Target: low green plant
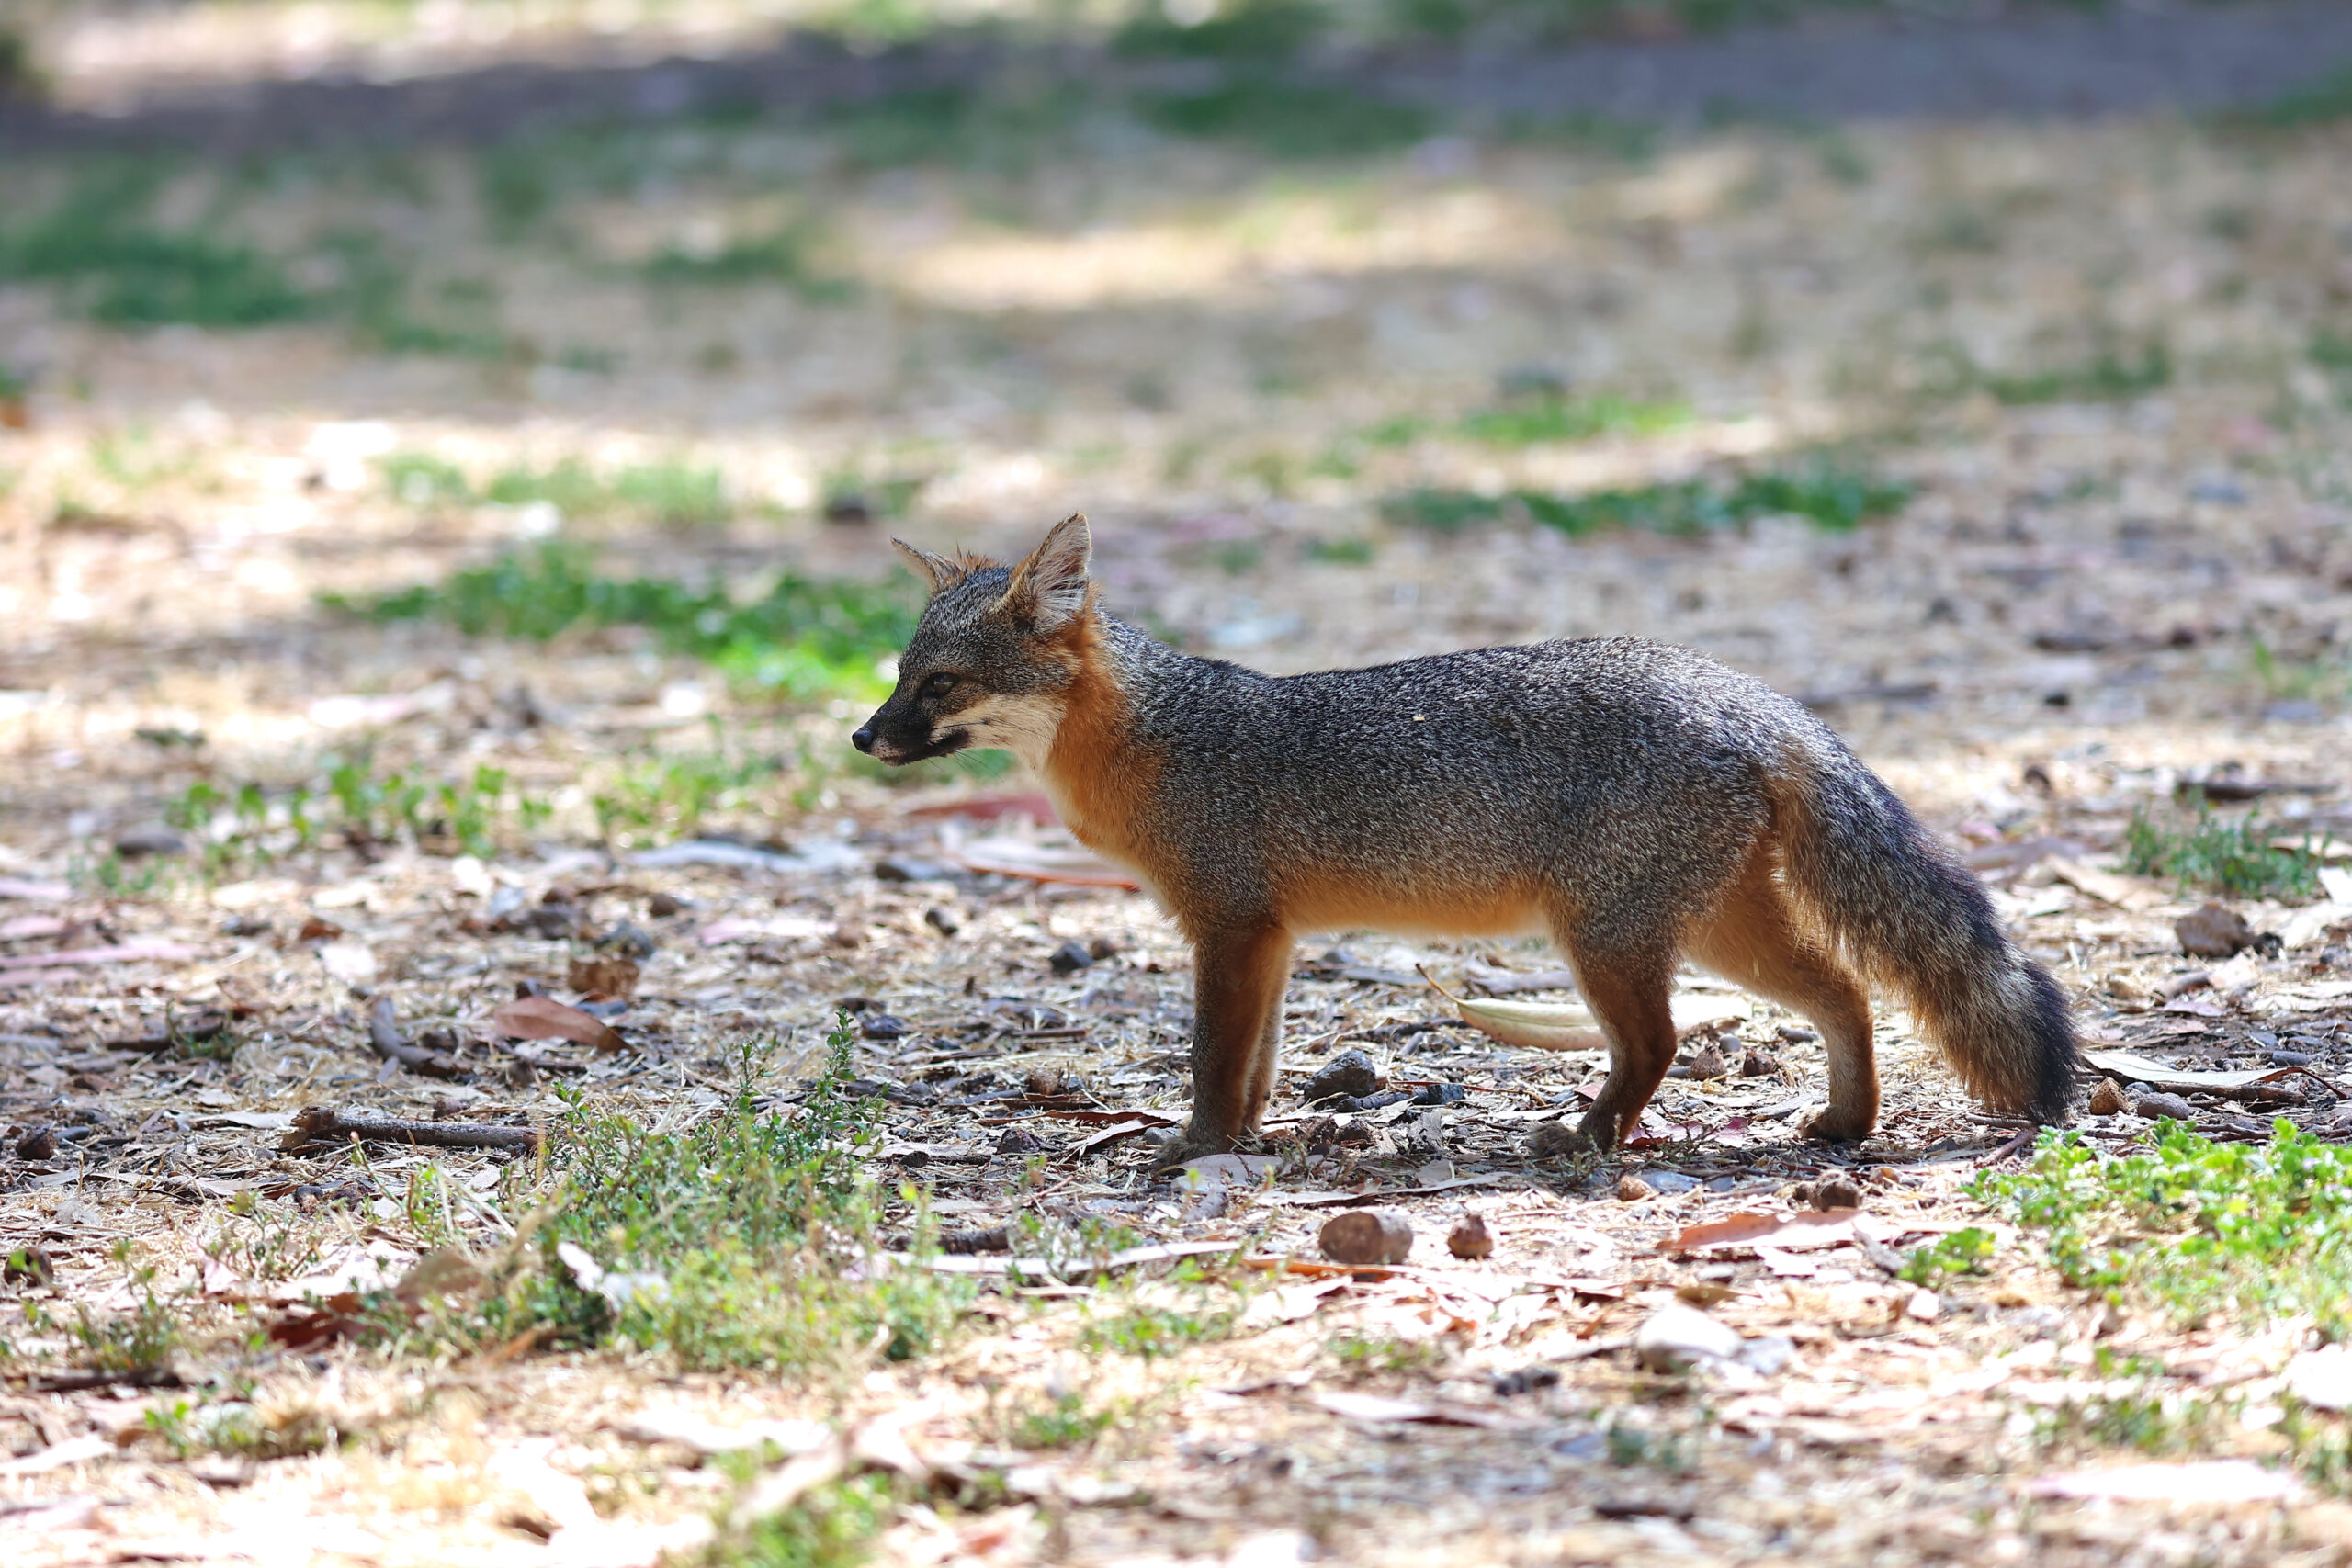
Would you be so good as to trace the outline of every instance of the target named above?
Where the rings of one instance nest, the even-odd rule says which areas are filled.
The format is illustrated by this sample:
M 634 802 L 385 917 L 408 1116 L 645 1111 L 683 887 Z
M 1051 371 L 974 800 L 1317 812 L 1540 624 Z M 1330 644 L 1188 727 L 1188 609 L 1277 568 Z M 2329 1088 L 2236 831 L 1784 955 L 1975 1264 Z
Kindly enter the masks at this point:
M 472 636 L 495 635 L 546 641 L 579 626 L 644 626 L 669 650 L 706 660 L 739 684 L 808 696 L 831 692 L 866 693 L 876 687 L 876 663 L 905 646 L 920 610 L 903 578 L 889 585 L 813 580 L 784 572 L 759 596 L 739 602 L 722 586 L 692 587 L 673 578 L 609 578 L 594 570 L 592 553 L 568 542 L 552 541 L 532 551 L 506 556 L 486 566 L 463 570 L 436 585 L 423 585 L 364 602 L 330 596 L 325 603 L 379 620 L 442 620 Z
M 2352 1150 L 2323 1142 L 2281 1120 L 2267 1144 L 2224 1144 L 2206 1139 L 2178 1122 L 2161 1121 L 2146 1147 L 2118 1155 L 2102 1154 L 2072 1132 L 2046 1132 L 2025 1169 L 1983 1173 L 1970 1188 L 1975 1197 L 2041 1237 L 2052 1262 L 2070 1284 L 2153 1310 L 2188 1326 L 2224 1317 L 2251 1325 L 2290 1316 L 2307 1316 L 2331 1339 L 2352 1332 Z
M 175 1400 L 149 1408 L 142 1420 L 146 1430 L 181 1460 L 207 1453 L 266 1461 L 324 1452 L 341 1445 L 345 1436 L 325 1411 L 307 1404 L 279 1411 L 265 1411 L 244 1397 L 218 1398 L 200 1396 Z
M 1977 1227 L 1967 1227 L 1944 1235 L 1930 1246 L 1914 1249 L 1900 1269 L 1899 1277 L 1908 1283 L 1933 1288 L 1954 1277 L 1984 1274 L 1995 1253 L 1993 1234 Z
M 1204 1306 L 1203 1310 L 1189 1312 L 1160 1305 L 1136 1305 L 1109 1316 L 1091 1319 L 1080 1333 L 1080 1348 L 1092 1354 L 1114 1352 L 1150 1359 L 1175 1354 L 1192 1346 L 1230 1337 L 1240 1321 L 1240 1309 L 1234 1306 Z
M 668 247 L 645 263 L 642 274 L 654 283 L 702 287 L 781 286 L 813 302 L 835 302 L 852 298 L 858 292 L 854 282 L 825 269 L 816 259 L 821 235 L 815 225 L 803 221 L 738 238 L 707 254 Z
M 177 323 L 219 327 L 249 327 L 295 320 L 311 313 L 316 303 L 297 288 L 276 260 L 251 247 L 220 237 L 217 223 L 200 230 L 159 228 L 147 216 L 162 181 L 161 165 L 116 162 L 91 168 L 51 209 L 23 223 L 0 222 L 0 278 L 60 284 L 72 304 L 96 320 L 131 327 Z
M 2153 1455 L 2212 1452 L 2236 1439 L 2243 1400 L 2170 1382 L 2162 1364 L 2143 1358 L 2120 1355 L 2102 1346 L 2096 1350 L 2093 1370 L 2098 1381 L 2082 1393 L 2073 1393 L 2033 1412 L 2033 1443 L 2042 1450 L 2124 1448 Z
M 967 1284 L 888 1257 L 879 1242 L 880 1199 L 861 1163 L 878 1134 L 873 1102 L 849 1091 L 855 1027 L 844 1014 L 829 1035 L 826 1067 L 789 1107 L 761 1110 L 764 1053 L 747 1045 L 739 1055 L 736 1089 L 718 1112 L 690 1127 L 658 1133 L 623 1112 L 594 1110 L 575 1095 L 555 1144 L 557 1187 L 502 1290 L 448 1332 L 503 1342 L 534 1326 L 572 1344 L 620 1340 L 696 1368 L 753 1368 L 774 1372 L 850 1372 L 876 1359 L 903 1360 L 937 1346 L 969 1297 Z
M 650 833 L 672 837 L 691 835 L 709 813 L 741 807 L 754 785 L 775 780 L 786 768 L 781 758 L 729 756 L 723 750 L 644 755 L 625 762 L 619 773 L 591 797 L 600 833 L 609 840 L 618 833 Z
M 2278 130 L 2295 130 L 2331 125 L 2352 118 L 2352 65 L 2341 66 L 2309 84 L 2279 95 L 2263 104 L 2231 114 L 2230 122 L 2242 127 Z
M 2317 896 L 2319 859 L 2310 847 L 2278 847 L 2281 830 L 2261 821 L 2256 812 L 2234 818 L 2222 818 L 2201 805 L 2193 820 L 2163 820 L 2145 807 L 2136 807 L 2125 833 L 2123 869 L 2134 874 L 2172 880 L 2185 889 L 2250 897 L 2308 898 Z
M 2131 355 L 2110 346 L 2080 363 L 2015 374 L 1983 374 L 1980 384 L 1999 402 L 2015 405 L 2128 400 L 2158 389 L 2171 382 L 2174 371 L 2169 351 L 2160 343 L 2151 343 Z
M 1588 440 L 1606 434 L 1652 434 L 1687 423 L 1692 415 L 1687 404 L 1670 401 L 1640 401 L 1609 394 L 1582 398 L 1553 394 L 1512 400 L 1464 416 L 1457 427 L 1463 436 L 1496 446 L 1519 446 Z
M 1442 1363 L 1445 1358 L 1444 1347 L 1433 1339 L 1411 1339 L 1379 1334 L 1351 1332 L 1335 1337 L 1329 1344 L 1329 1352 L 1342 1368 L 1358 1375 L 1388 1374 L 1426 1371 Z
M 1622 526 L 1685 536 L 1741 525 L 1769 515 L 1792 515 L 1829 532 L 1843 532 L 1899 511 L 1913 492 L 1906 482 L 1826 459 L 1787 469 L 1748 474 L 1729 481 L 1696 479 L 1566 496 L 1523 489 L 1493 495 L 1461 490 L 1422 489 L 1390 497 L 1381 510 L 1392 521 L 1451 533 L 1468 525 L 1518 516 L 1576 536 Z
M 1015 1448 L 1027 1450 L 1045 1450 L 1080 1448 L 1090 1444 L 1117 1420 L 1120 1413 L 1116 1404 L 1090 1409 L 1082 1394 L 1066 1392 L 1016 1406 L 1012 1415 L 1006 1433 Z
M 894 1518 L 898 1503 L 888 1480 L 876 1474 L 836 1482 L 811 1491 L 788 1507 L 751 1520 L 730 1530 L 687 1562 L 704 1568 L 852 1568 L 869 1560 L 873 1544 Z M 747 1492 L 756 1480 L 748 1468 L 737 1478 L 739 1486 Z

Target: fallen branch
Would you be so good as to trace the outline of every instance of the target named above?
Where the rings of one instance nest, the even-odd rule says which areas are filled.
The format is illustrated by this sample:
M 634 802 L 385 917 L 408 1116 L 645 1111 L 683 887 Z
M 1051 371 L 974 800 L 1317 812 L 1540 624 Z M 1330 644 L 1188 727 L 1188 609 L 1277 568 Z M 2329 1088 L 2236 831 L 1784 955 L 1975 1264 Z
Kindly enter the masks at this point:
M 535 1128 L 384 1118 L 323 1107 L 309 1107 L 295 1115 L 292 1128 L 279 1145 L 280 1152 L 298 1152 L 350 1142 L 375 1143 L 537 1152 L 543 1147 L 543 1134 Z
M 445 1080 L 454 1080 L 466 1076 L 462 1068 L 447 1057 L 408 1043 L 397 1026 L 394 1002 L 388 997 L 379 997 L 374 1003 L 368 1024 L 369 1044 L 378 1056 L 419 1075 Z

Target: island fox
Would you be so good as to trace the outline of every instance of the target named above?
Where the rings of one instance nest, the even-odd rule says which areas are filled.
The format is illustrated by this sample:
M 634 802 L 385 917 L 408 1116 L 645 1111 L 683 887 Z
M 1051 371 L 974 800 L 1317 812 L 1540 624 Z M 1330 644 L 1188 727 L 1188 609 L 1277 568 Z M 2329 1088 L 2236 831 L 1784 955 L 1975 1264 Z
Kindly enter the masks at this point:
M 1463 936 L 1547 931 L 1566 957 L 1611 1045 L 1606 1082 L 1570 1141 L 1610 1149 L 1630 1135 L 1677 1052 L 1669 993 L 1685 958 L 1814 1021 L 1827 1052 L 1828 1104 L 1804 1129 L 1819 1139 L 1858 1140 L 1873 1131 L 1880 1105 L 1866 976 L 1897 993 L 1970 1089 L 1995 1110 L 2050 1123 L 2065 1118 L 2080 1066 L 2065 1005 L 2053 981 L 2010 942 L 1974 878 L 1941 852 L 1893 792 L 1804 706 L 1692 650 L 1623 637 L 1492 648 L 1283 678 L 1174 650 L 1101 611 L 1084 517 L 1069 517 L 1016 566 L 897 546 L 929 581 L 932 593 L 887 701 L 852 738 L 859 750 L 896 765 L 980 746 L 1012 750 L 1035 772 L 1076 838 L 1126 868 L 1170 910 L 1196 953 L 1193 1116 L 1162 1163 L 1229 1149 L 1256 1131 L 1274 1084 L 1283 997 L 1297 934 L 1346 929 Z

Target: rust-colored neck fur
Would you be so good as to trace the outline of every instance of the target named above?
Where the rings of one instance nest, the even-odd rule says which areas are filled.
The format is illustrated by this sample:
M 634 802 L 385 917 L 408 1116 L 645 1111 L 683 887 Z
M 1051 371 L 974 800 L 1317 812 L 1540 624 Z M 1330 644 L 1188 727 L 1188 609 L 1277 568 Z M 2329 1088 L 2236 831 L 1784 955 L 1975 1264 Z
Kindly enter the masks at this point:
M 1063 694 L 1064 712 L 1045 764 L 1047 781 L 1073 834 L 1102 853 L 1134 863 L 1145 863 L 1147 807 L 1160 760 L 1136 741 L 1131 705 L 1119 682 L 1095 603 L 1095 590 L 1090 588 L 1086 606 L 1062 635 L 1070 663 L 1071 678 Z

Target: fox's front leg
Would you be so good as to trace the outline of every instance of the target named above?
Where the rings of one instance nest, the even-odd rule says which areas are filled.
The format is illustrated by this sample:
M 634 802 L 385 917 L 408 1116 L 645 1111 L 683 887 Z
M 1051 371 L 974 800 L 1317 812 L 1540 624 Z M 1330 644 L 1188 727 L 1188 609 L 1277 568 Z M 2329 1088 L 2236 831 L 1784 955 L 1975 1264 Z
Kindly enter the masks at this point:
M 1216 931 L 1195 938 L 1196 997 L 1192 1057 L 1194 1106 L 1183 1137 L 1164 1148 L 1159 1163 L 1164 1168 L 1204 1155 L 1231 1151 L 1237 1140 L 1255 1131 L 1271 1093 L 1279 1033 L 1279 1017 L 1293 944 L 1291 933 L 1268 924 Z

